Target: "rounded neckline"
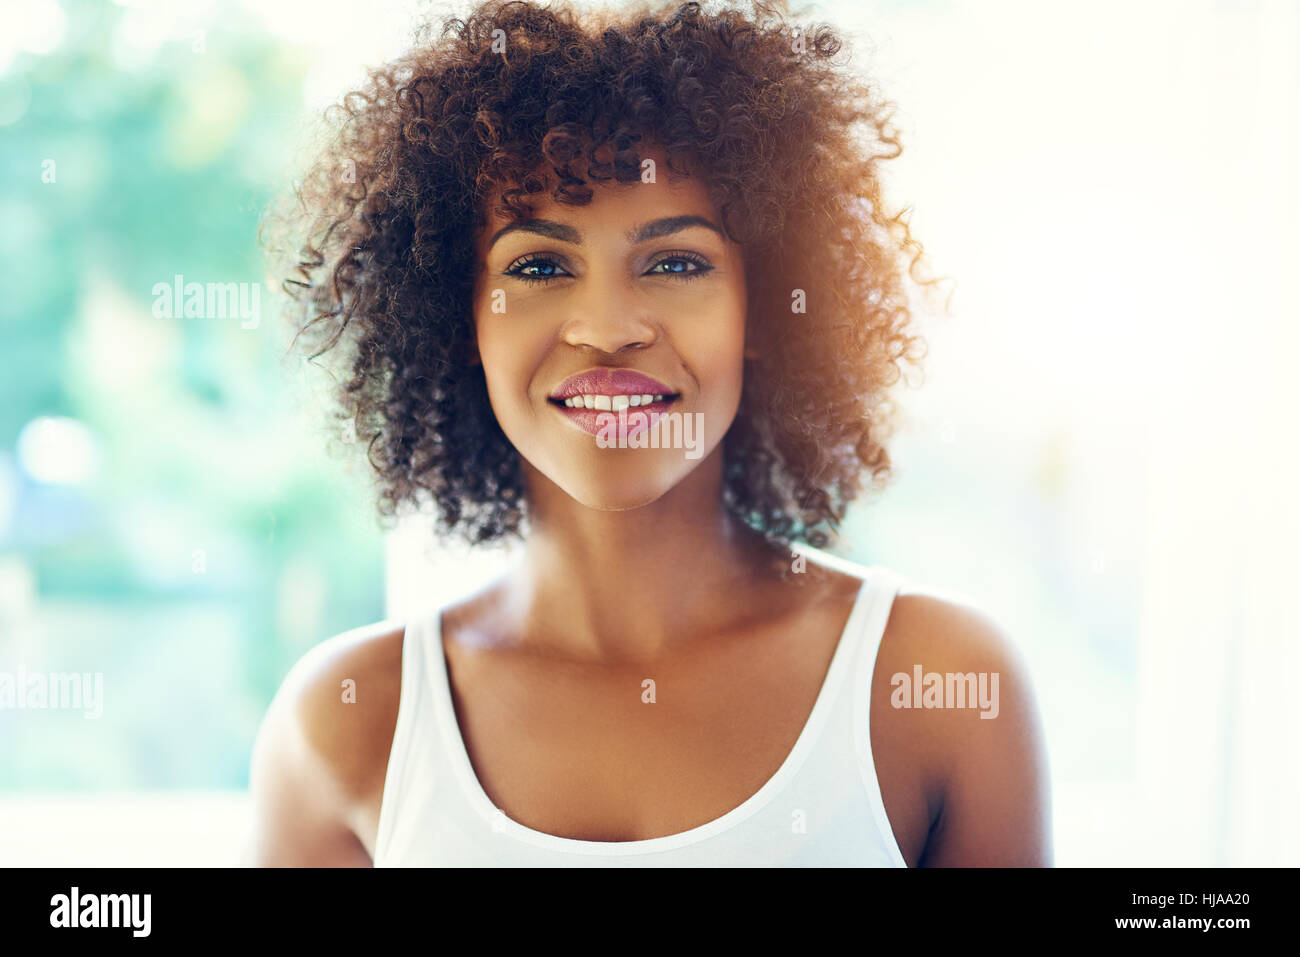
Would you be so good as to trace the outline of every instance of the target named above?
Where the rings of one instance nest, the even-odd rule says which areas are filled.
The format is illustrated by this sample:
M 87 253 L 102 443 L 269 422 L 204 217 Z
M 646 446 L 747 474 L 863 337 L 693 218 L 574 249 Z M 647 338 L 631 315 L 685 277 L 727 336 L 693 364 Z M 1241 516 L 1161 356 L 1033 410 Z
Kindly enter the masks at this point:
M 442 639 L 442 606 L 428 615 L 425 633 L 432 641 L 433 670 L 435 678 L 435 713 L 444 744 L 462 791 L 474 809 L 496 833 L 504 834 L 540 848 L 581 854 L 622 855 L 665 851 L 697 843 L 736 826 L 763 808 L 798 770 L 816 742 L 831 710 L 851 657 L 875 591 L 872 584 L 877 577 L 868 570 L 859 587 L 812 708 L 792 748 L 777 769 L 759 789 L 733 809 L 708 822 L 677 833 L 632 841 L 589 841 L 536 830 L 510 818 L 492 802 L 475 773 L 455 712 L 451 691 L 449 669 Z

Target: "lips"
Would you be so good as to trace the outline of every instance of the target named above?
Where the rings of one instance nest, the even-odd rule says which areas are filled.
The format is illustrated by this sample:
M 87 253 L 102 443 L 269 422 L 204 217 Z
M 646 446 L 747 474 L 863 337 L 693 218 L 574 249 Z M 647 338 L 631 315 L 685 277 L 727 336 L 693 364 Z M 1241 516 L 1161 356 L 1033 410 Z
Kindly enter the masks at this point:
M 680 393 L 653 377 L 629 369 L 596 369 L 574 375 L 560 384 L 548 398 L 548 402 L 573 425 L 587 433 L 597 436 L 612 420 L 618 438 L 623 441 L 644 431 L 654 425 L 673 403 L 680 399 Z M 567 405 L 566 400 L 576 401 L 582 396 L 603 398 L 599 408 L 589 408 L 584 405 Z
M 561 402 L 565 399 L 580 395 L 649 395 L 677 396 L 677 392 L 657 379 L 631 369 L 610 369 L 605 368 L 591 370 L 574 375 L 565 380 L 551 393 L 550 398 Z

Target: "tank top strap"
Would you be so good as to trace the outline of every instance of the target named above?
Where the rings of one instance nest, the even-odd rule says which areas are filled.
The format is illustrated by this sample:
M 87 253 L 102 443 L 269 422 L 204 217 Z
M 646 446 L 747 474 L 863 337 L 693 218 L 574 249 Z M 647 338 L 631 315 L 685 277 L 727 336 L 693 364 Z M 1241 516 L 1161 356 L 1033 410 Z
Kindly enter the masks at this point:
M 896 841 L 884 804 L 871 745 L 870 716 L 873 678 L 881 644 L 896 598 L 907 584 L 908 579 L 891 569 L 872 565 L 865 570 L 867 585 L 872 597 L 859 635 L 853 682 L 852 731 L 857 765 L 872 813 L 894 866 L 907 867 L 906 862 Z
M 396 822 L 413 816 L 405 807 L 411 766 L 418 756 L 417 746 L 422 730 L 429 726 L 429 717 L 435 704 L 430 697 L 432 668 L 442 666 L 440 640 L 440 621 L 443 608 L 439 606 L 408 617 L 402 642 L 399 704 L 382 793 L 373 859 L 375 866 L 382 866 L 392 842 Z

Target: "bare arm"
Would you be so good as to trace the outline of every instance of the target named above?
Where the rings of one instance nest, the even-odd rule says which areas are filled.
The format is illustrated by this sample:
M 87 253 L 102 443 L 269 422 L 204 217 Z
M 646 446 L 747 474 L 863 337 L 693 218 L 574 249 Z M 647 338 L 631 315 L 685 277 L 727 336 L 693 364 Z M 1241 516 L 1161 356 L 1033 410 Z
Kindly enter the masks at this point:
M 976 609 L 931 594 L 911 593 L 896 599 L 880 653 L 873 689 L 872 734 L 886 808 L 908 864 L 915 866 L 1052 866 L 1050 789 L 1043 729 L 1026 667 L 1016 647 L 995 623 Z M 989 699 L 996 686 L 996 717 L 980 717 L 995 711 L 977 701 L 945 702 L 949 707 L 898 707 L 894 701 L 894 676 L 901 674 L 913 680 L 918 665 L 924 674 L 975 676 L 984 675 Z
M 249 781 L 254 807 L 251 832 L 242 851 L 241 863 L 247 866 L 372 866 L 371 854 L 357 833 L 372 817 L 366 813 L 382 787 L 396 717 L 403 631 L 385 623 L 334 637 L 308 652 L 292 669 L 271 703 L 253 746 Z M 345 681 L 355 689 L 355 695 L 345 698 L 340 691 Z
M 1015 646 L 991 621 L 967 611 L 965 630 L 948 648 L 948 660 L 934 670 L 982 674 L 997 677 L 996 717 L 982 718 L 978 710 L 953 710 L 944 715 L 946 767 L 942 804 L 920 863 L 924 866 L 971 867 L 1051 867 L 1053 862 L 1050 786 L 1044 733 L 1028 670 Z
M 264 720 L 253 747 L 249 786 L 254 802 L 253 826 L 240 862 L 246 866 L 368 866 L 372 863 L 364 847 L 344 820 L 337 803 L 336 788 L 325 761 L 312 750 L 301 723 L 301 709 L 293 699 L 277 696 Z

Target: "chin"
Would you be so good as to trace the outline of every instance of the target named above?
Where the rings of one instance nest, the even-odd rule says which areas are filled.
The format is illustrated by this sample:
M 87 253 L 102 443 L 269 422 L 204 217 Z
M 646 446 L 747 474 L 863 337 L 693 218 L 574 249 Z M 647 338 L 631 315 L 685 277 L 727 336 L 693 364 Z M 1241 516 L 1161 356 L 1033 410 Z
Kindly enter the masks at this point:
M 624 495 L 615 496 L 601 495 L 597 491 L 592 495 L 572 496 L 576 501 L 585 506 L 596 511 L 609 512 L 623 512 L 630 511 L 650 505 L 662 497 L 663 491 L 657 491 L 651 494 L 635 497 Z
M 611 512 L 627 511 L 652 504 L 686 480 L 704 458 L 688 460 L 678 449 L 597 449 L 593 447 L 538 456 L 529 460 L 541 475 L 579 504 L 598 511 Z
M 621 469 L 615 470 L 593 469 L 582 474 L 566 476 L 552 475 L 551 480 L 561 487 L 569 496 L 582 505 L 600 511 L 615 512 L 632 510 L 654 503 L 681 481 L 684 475 L 648 473 L 643 465 L 632 470 Z
M 654 448 L 598 448 L 595 437 L 565 426 L 551 430 L 511 430 L 506 432 L 508 438 L 536 475 L 557 488 L 578 504 L 600 512 L 623 512 L 651 505 L 690 479 L 699 466 L 712 461 L 721 444 L 702 442 L 690 450 L 672 447 Z

